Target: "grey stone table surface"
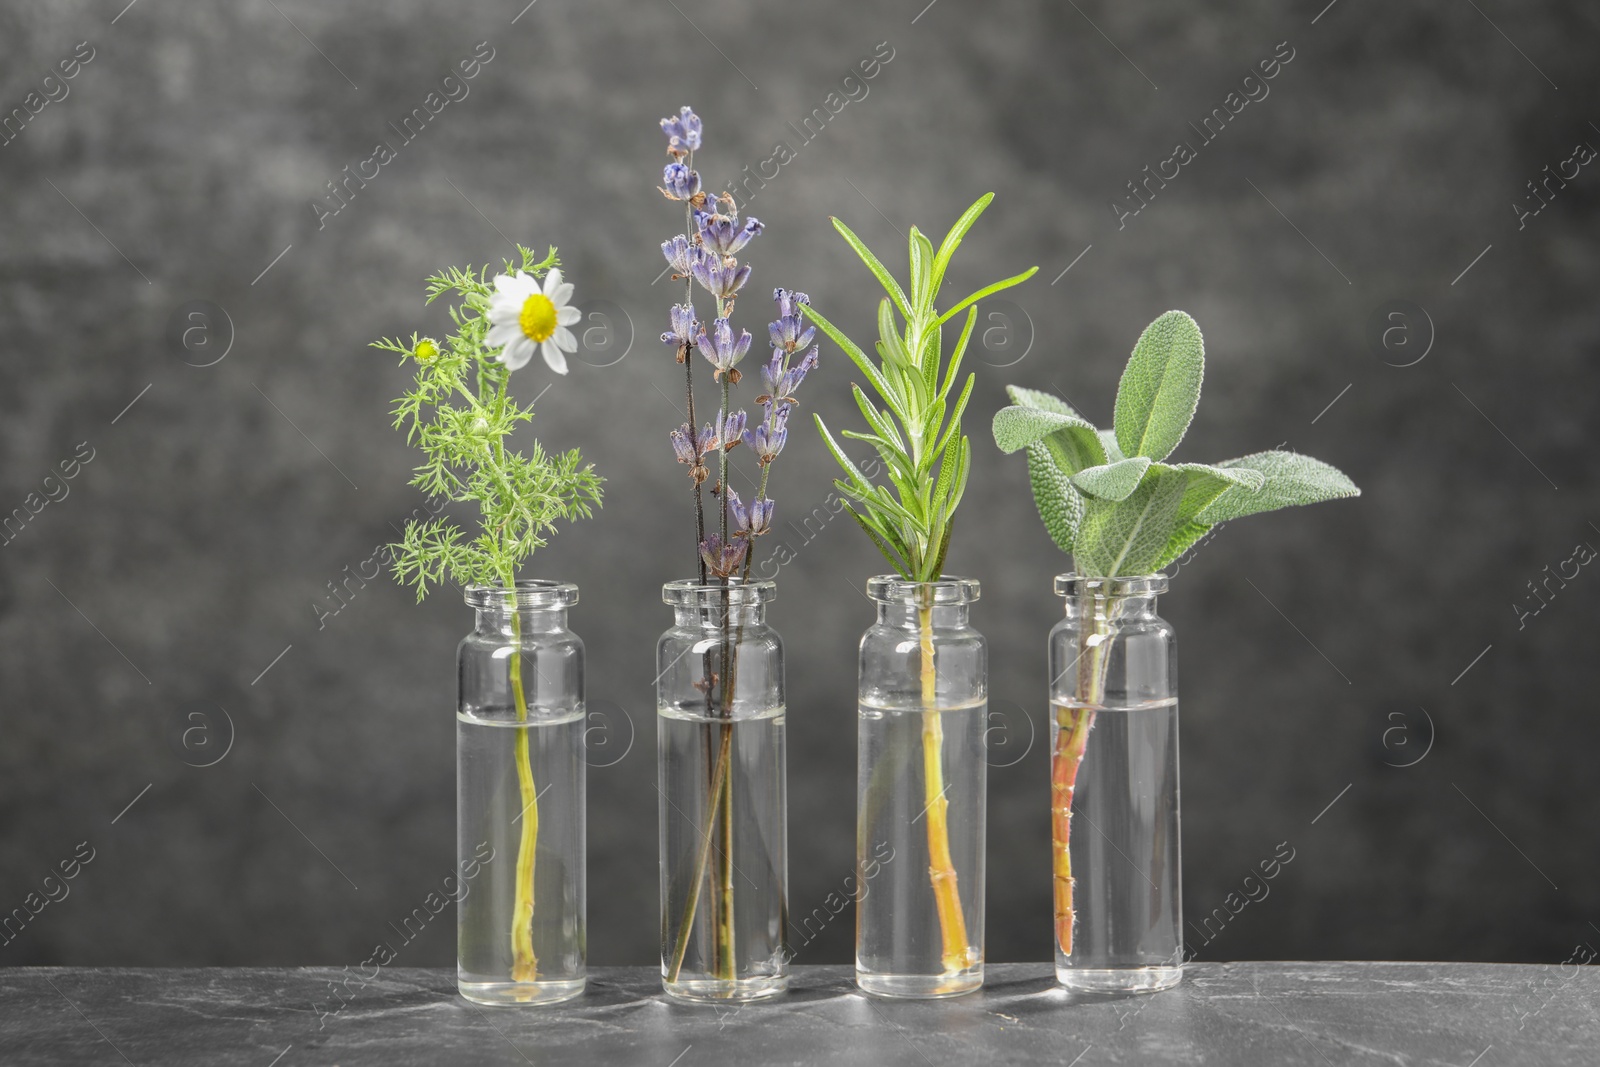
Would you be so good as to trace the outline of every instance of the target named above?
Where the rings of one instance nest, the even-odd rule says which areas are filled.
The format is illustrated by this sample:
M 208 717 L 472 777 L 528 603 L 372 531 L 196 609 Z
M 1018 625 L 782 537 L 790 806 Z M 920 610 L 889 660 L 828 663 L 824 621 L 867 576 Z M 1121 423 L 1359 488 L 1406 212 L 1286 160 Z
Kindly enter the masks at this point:
M 585 996 L 552 1008 L 479 1008 L 456 996 L 452 971 L 390 968 L 367 976 L 352 969 L 150 969 L 0 968 L 0 1065 L 105 1064 L 275 1067 L 452 1064 L 538 1065 L 589 1064 L 689 1067 L 720 1064 L 939 1067 L 945 1065 L 1282 1064 L 1452 1065 L 1456 1067 L 1600 1063 L 1600 971 L 1589 967 L 1410 963 L 1201 963 L 1189 965 L 1182 985 L 1164 993 L 1124 997 L 1071 995 L 1057 988 L 1045 965 L 992 965 L 983 991 L 946 1002 L 887 1001 L 858 995 L 847 967 L 798 967 L 789 994 L 761 1005 L 704 1007 L 672 1003 L 660 996 L 657 974 L 646 967 L 595 970 Z

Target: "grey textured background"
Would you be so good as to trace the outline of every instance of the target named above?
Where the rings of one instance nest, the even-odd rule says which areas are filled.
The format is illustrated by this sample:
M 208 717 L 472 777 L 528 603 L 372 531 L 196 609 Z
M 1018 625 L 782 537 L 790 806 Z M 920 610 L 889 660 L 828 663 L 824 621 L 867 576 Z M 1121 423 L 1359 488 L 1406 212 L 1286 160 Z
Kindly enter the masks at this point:
M 938 233 L 981 191 L 999 196 L 956 263 L 956 285 L 975 285 L 1036 263 L 1042 272 L 988 320 L 970 421 L 976 463 L 949 568 L 986 583 L 974 621 L 991 638 L 996 766 L 991 774 L 989 956 L 1043 960 L 1050 949 L 1047 794 L 1043 651 L 1061 559 L 1035 519 L 1020 460 L 999 456 L 986 430 L 1007 381 L 1060 390 L 1104 423 L 1127 349 L 1155 314 L 1185 307 L 1208 335 L 1207 394 L 1179 457 L 1208 461 L 1287 443 L 1345 468 L 1366 496 L 1229 527 L 1184 565 L 1161 609 L 1181 634 L 1186 911 L 1196 924 L 1285 840 L 1296 858 L 1200 957 L 1564 960 L 1600 923 L 1600 861 L 1593 846 L 1597 573 L 1587 567 L 1520 631 L 1513 604 L 1582 539 L 1600 547 L 1591 447 L 1600 407 L 1596 167 L 1588 166 L 1520 231 L 1509 204 L 1581 139 L 1600 145 L 1594 8 L 1553 2 L 1077 4 L 670 2 L 392 2 L 51 0 L 0 9 L 0 108 L 8 112 L 84 39 L 96 56 L 0 155 L 0 510 L 17 506 L 83 441 L 95 458 L 0 554 L 0 911 L 18 906 L 85 839 L 95 859 L 0 955 L 2 963 L 355 964 L 453 863 L 453 649 L 471 616 L 448 592 L 420 606 L 384 580 L 369 584 L 320 631 L 312 605 L 422 501 L 405 486 L 411 457 L 385 414 L 406 376 L 365 342 L 442 323 L 420 305 L 421 278 L 439 265 L 500 260 L 510 239 L 560 245 L 581 307 L 609 306 L 638 339 L 550 387 L 535 425 L 551 446 L 580 446 L 609 480 L 605 511 L 537 556 L 532 572 L 581 583 L 573 624 L 590 647 L 590 697 L 621 760 L 590 775 L 591 939 L 596 963 L 649 962 L 657 937 L 651 648 L 668 618 L 657 587 L 692 568 L 683 479 L 666 446 L 676 369 L 656 341 L 672 292 L 650 284 L 677 216 L 653 189 L 664 158 L 656 118 L 689 101 L 706 117 L 709 181 L 761 162 L 882 41 L 895 57 L 753 201 L 764 222 L 744 322 L 760 331 L 771 285 L 798 286 L 859 337 L 869 334 L 871 281 L 825 223 L 835 213 L 895 255 L 911 222 Z M 868 543 L 832 523 L 785 568 L 773 617 L 790 646 L 792 905 L 805 913 L 852 868 L 853 649 L 870 607 L 851 587 L 880 567 Z M 1285 40 L 1296 58 L 1194 163 L 1120 230 L 1107 204 Z M 483 40 L 496 51 L 482 75 L 321 231 L 309 205 Z M 1365 338 L 1374 308 L 1402 297 L 1425 307 L 1438 337 L 1416 366 L 1386 366 Z M 774 476 L 781 519 L 798 519 L 830 491 L 830 464 L 803 420 Z M 199 298 L 224 307 L 235 336 L 221 363 L 189 367 L 166 337 L 175 310 Z M 852 424 L 848 361 L 828 349 L 804 399 L 836 424 Z M 844 916 L 801 953 L 802 963 L 848 960 L 851 924 Z M 405 950 L 403 965 L 447 964 L 454 940 L 443 922 Z M 553 378 L 536 362 L 516 382 L 529 397 Z

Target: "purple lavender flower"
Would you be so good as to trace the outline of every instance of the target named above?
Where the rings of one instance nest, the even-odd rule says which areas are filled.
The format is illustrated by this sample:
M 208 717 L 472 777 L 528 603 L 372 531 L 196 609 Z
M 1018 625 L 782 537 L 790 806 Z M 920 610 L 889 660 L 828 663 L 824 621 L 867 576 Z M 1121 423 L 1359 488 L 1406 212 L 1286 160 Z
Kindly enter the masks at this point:
M 684 423 L 670 433 L 671 444 L 678 462 L 691 466 L 690 474 L 698 485 L 710 475 L 704 463 L 705 455 L 722 444 L 718 428 L 724 421 L 719 415 L 718 424 L 704 426 L 698 434 L 694 434 L 688 423 Z M 743 426 L 742 413 L 739 428 Z
M 725 261 L 720 257 L 701 248 L 699 256 L 692 256 L 690 265 L 693 276 L 706 290 L 721 300 L 732 299 L 748 280 L 752 268 Z
M 674 273 L 674 278 L 682 278 L 690 276 L 694 253 L 698 250 L 685 235 L 680 234 L 661 244 L 661 251 Z
M 747 509 L 736 492 L 729 488 L 728 493 L 729 508 L 736 527 L 736 536 L 747 537 L 759 536 L 769 531 L 775 502 L 765 497 L 753 500 Z
M 661 335 L 663 343 L 676 346 L 679 351 L 678 362 L 683 362 L 686 350 L 694 345 L 696 335 L 701 329 L 700 323 L 695 319 L 692 304 L 677 304 L 672 306 L 670 313 L 671 321 L 671 329 Z
M 719 429 L 714 440 L 726 451 L 730 451 L 739 444 L 744 434 L 747 420 L 746 411 L 740 410 L 724 416 L 719 411 L 718 422 Z
M 809 296 L 803 293 L 777 288 L 772 292 L 779 309 L 779 318 L 769 325 L 770 343 L 774 349 L 781 349 L 786 353 L 791 353 L 810 344 L 815 332 L 815 327 L 805 327 L 799 307 L 810 303 Z
M 726 258 L 734 256 L 754 237 L 762 233 L 763 225 L 758 219 L 748 217 L 741 226 L 736 215 L 697 211 L 694 217 L 703 245 Z
M 673 162 L 664 167 L 662 192 L 671 200 L 692 200 L 701 192 L 700 177 L 698 172 L 679 162 Z
M 786 355 L 782 349 L 774 348 L 772 357 L 768 364 L 762 368 L 762 374 L 769 393 L 757 398 L 758 403 L 768 404 L 776 402 L 796 403 L 792 395 L 803 381 L 807 373 L 819 364 L 818 346 L 813 346 L 801 360 L 792 366 L 787 365 Z
M 701 147 L 702 141 L 702 121 L 688 106 L 683 106 L 678 115 L 660 119 L 660 127 L 669 139 L 668 151 L 675 157 L 680 157 Z
M 711 573 L 719 579 L 728 578 L 737 572 L 742 565 L 748 547 L 745 538 L 730 538 L 726 543 L 716 534 L 710 534 L 699 546 L 702 559 Z
M 734 339 L 731 326 L 727 318 L 719 318 L 714 321 L 712 332 L 708 335 L 702 326 L 697 341 L 699 349 L 715 368 L 714 379 L 718 380 L 726 374 L 730 383 L 737 384 L 741 376 L 735 368 L 748 351 L 752 338 L 748 331 L 741 330 L 738 339 Z
M 670 432 L 671 443 L 677 458 L 678 462 L 692 466 L 698 464 L 700 457 L 693 439 L 692 429 L 685 423 Z
M 786 441 L 786 427 L 788 407 L 767 402 L 767 417 L 753 429 L 744 431 L 743 442 L 756 454 L 759 465 L 767 466 L 780 454 Z

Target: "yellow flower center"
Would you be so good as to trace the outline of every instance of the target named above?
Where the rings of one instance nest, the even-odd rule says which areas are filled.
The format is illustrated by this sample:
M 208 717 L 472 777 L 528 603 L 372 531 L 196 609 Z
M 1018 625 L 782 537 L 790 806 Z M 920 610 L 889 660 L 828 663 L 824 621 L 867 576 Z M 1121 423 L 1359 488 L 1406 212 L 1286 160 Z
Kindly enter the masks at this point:
M 519 324 L 526 337 L 535 342 L 542 342 L 550 338 L 555 331 L 557 324 L 557 309 L 549 298 L 537 292 L 527 298 L 519 315 Z
M 415 355 L 419 362 L 427 363 L 436 358 L 439 353 L 436 343 L 431 340 L 423 340 L 416 345 Z

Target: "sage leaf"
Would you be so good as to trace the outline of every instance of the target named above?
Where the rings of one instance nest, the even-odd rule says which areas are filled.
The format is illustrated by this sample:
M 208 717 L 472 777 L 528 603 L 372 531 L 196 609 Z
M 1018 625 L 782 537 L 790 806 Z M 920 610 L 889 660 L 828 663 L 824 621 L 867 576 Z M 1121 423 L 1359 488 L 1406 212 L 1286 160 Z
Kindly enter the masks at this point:
M 1036 443 L 1027 447 L 1028 470 L 1036 507 L 1049 535 L 1054 543 L 1065 552 L 1071 553 L 1085 507 L 1083 499 L 1065 472 L 1057 466 L 1043 443 Z
M 997 446 L 1007 454 L 1013 453 L 1041 440 L 1064 428 L 1079 428 L 1093 435 L 1096 429 L 1080 416 L 1013 405 L 1002 409 L 994 417 L 992 427 Z
M 1124 455 L 1140 455 L 1158 461 L 1170 455 L 1185 434 L 1197 407 L 1203 375 L 1203 339 L 1196 321 L 1182 311 L 1170 311 L 1160 316 L 1145 329 L 1134 349 L 1119 384 L 1114 411 L 1114 427 L 1118 443 Z
M 1177 525 L 1170 536 L 1166 547 L 1153 566 L 1151 571 L 1159 571 L 1175 561 L 1186 551 L 1212 529 L 1212 525 L 1191 520 Z
M 1142 455 L 1078 470 L 1071 478 L 1074 485 L 1089 496 L 1110 501 L 1122 501 L 1133 493 L 1151 465 L 1151 461 Z
M 1266 478 L 1260 472 L 1246 468 L 1233 468 L 1193 463 L 1170 465 L 1156 465 L 1162 468 L 1186 472 L 1190 477 L 1179 509 L 1178 520 L 1180 524 L 1196 519 L 1199 513 L 1229 489 L 1238 486 L 1253 491 L 1260 488 Z
M 1074 557 L 1076 569 L 1083 574 L 1106 577 L 1143 575 L 1152 571 L 1169 543 L 1188 476 L 1185 472 L 1168 469 L 1152 472 L 1124 501 L 1114 502 L 1088 498 L 1075 542 Z
M 1013 385 L 1008 385 L 1005 390 L 1014 405 L 1068 415 L 1078 416 L 1077 412 L 1065 401 L 1054 394 Z
M 1111 462 L 1105 451 L 1097 434 L 1079 427 L 1071 426 L 1053 432 L 1043 442 L 1062 470 L 1071 475 L 1083 470 Z
M 1360 491 L 1347 476 L 1329 464 L 1294 452 L 1272 450 L 1225 461 L 1217 466 L 1226 469 L 1255 471 L 1264 476 L 1263 484 L 1253 490 L 1241 484 L 1229 489 L 1200 511 L 1196 517 L 1203 522 L 1214 524 L 1253 514 L 1332 499 L 1359 496 Z

